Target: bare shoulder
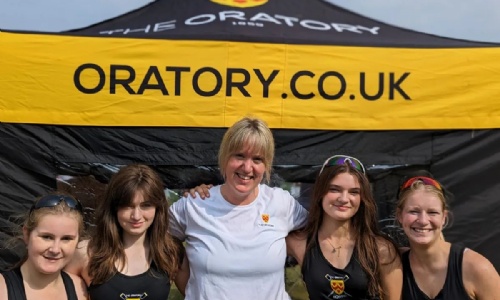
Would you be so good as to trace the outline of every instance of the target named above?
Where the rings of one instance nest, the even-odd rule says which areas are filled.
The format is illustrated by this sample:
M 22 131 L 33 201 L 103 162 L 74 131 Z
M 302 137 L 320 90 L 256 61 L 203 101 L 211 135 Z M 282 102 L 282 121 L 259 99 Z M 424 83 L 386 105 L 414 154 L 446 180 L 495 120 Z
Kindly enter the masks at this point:
M 479 276 L 485 276 L 484 273 L 494 273 L 498 275 L 494 267 L 488 259 L 479 253 L 471 249 L 467 248 L 464 253 L 463 258 L 463 268 L 464 274 L 474 274 L 474 277 Z
M 79 276 L 74 274 L 68 273 L 68 274 L 71 278 L 74 284 L 76 293 L 79 300 L 84 300 L 88 299 L 87 286 L 84 280 Z
M 302 231 L 291 231 L 286 238 L 287 247 L 301 247 L 306 245 L 307 243 L 307 235 Z
M 467 248 L 464 253 L 462 265 L 463 269 L 462 272 L 464 285 L 467 291 L 477 299 L 500 299 L 500 277 L 494 266 L 492 264 L 486 257 L 475 251 Z
M 388 264 L 392 263 L 396 260 L 399 260 L 399 253 L 398 249 L 396 249 L 395 245 L 385 238 L 381 237 L 377 237 L 377 244 L 380 261 L 383 264 Z
M 8 299 L 7 287 L 5 281 L 4 277 L 1 273 L 0 276 L 0 299 Z
M 87 268 L 89 259 L 87 251 L 88 245 L 89 240 L 81 240 L 78 244 L 75 252 L 70 262 L 65 266 L 64 270 L 69 273 L 81 276 L 83 275 L 85 269 Z
M 403 280 L 402 268 L 399 251 L 392 242 L 383 237 L 377 237 L 376 241 L 378 249 L 381 277 L 381 283 L 384 294 L 384 299 L 388 299 L 390 300 L 397 299 L 397 300 L 401 299 Z
M 289 239 L 295 241 L 307 241 L 307 237 L 306 233 L 302 230 L 295 230 L 297 231 L 293 231 L 288 234 L 287 239 Z
M 88 252 L 87 254 L 88 249 L 89 239 L 84 239 L 86 240 L 81 240 L 77 245 L 75 253 L 80 259 L 86 259 L 88 256 Z

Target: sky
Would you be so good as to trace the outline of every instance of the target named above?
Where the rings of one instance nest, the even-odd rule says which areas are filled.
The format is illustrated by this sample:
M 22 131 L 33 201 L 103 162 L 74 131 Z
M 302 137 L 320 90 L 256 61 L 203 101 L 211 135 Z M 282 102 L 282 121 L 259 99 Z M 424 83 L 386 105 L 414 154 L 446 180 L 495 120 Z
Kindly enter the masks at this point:
M 500 0 L 421 0 L 415 1 L 393 0 L 324 0 L 386 23 L 410 29 L 447 37 L 479 41 L 500 43 Z M 152 0 L 16 0 L 1 0 L 0 5 L 0 29 L 44 31 L 55 32 L 84 27 L 122 14 L 145 5 Z

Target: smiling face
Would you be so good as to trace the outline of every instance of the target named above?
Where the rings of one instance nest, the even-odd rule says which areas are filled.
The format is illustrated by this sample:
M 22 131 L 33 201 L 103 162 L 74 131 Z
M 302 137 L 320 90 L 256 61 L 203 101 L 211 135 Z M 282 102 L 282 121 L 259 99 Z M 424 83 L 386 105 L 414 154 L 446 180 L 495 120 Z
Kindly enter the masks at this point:
M 223 187 L 225 196 L 229 198 L 228 201 L 235 200 L 240 201 L 249 200 L 257 194 L 257 187 L 262 181 L 266 168 L 263 156 L 259 151 L 254 150 L 254 147 L 248 143 L 245 143 L 241 150 L 231 154 L 225 168 L 225 183 Z
M 30 232 L 24 229 L 24 239 L 27 245 L 28 255 L 27 263 L 31 265 L 35 270 L 43 274 L 52 274 L 61 271 L 71 259 L 76 249 L 79 237 L 79 222 L 72 213 L 63 213 L 61 214 L 48 214 L 40 218 L 37 226 Z
M 421 186 L 420 188 L 408 194 L 403 206 L 398 210 L 398 220 L 400 223 L 411 244 L 428 245 L 440 239 L 442 230 L 446 220 L 447 212 L 444 208 L 442 199 L 439 198 L 437 194 L 425 189 L 425 186 Z
M 123 230 L 123 235 L 136 236 L 145 235 L 148 229 L 151 225 L 155 217 L 156 209 L 154 205 L 146 199 L 145 200 L 142 192 L 137 192 L 134 197 L 131 203 L 128 205 L 121 207 L 117 210 L 117 217 L 119 224 Z
M 345 172 L 344 173 L 340 173 L 331 180 L 328 191 L 322 200 L 322 206 L 325 218 L 332 218 L 333 220 L 342 222 L 350 220 L 357 212 L 360 206 L 361 198 L 360 194 L 361 190 L 358 178 L 349 173 Z
M 271 167 L 273 163 L 274 153 L 274 139 L 271 131 L 264 121 L 256 118 L 245 117 L 231 126 L 224 135 L 219 149 L 218 160 L 219 167 L 222 176 L 226 179 L 229 172 L 225 169 L 230 165 L 230 160 L 234 159 L 234 155 L 238 153 L 242 153 L 250 149 L 251 153 L 259 156 L 259 157 L 265 166 L 265 171 L 263 176 L 268 183 L 270 180 Z

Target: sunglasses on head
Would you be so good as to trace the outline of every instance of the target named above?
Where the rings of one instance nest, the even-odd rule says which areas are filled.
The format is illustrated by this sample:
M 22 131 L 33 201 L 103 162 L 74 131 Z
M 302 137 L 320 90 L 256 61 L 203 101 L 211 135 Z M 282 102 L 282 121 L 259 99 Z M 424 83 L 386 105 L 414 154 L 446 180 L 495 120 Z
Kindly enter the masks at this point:
M 434 187 L 440 191 L 442 191 L 442 188 L 439 182 L 432 178 L 423 176 L 416 176 L 418 177 L 413 177 L 409 179 L 401 186 L 401 190 L 407 189 L 408 188 L 412 186 L 416 181 L 420 181 L 421 182 L 425 185 L 433 186 Z
M 83 207 L 79 201 L 72 197 L 67 195 L 51 194 L 52 195 L 47 195 L 40 198 L 34 203 L 30 210 L 30 214 L 35 210 L 42 208 L 48 208 L 58 206 L 61 202 L 65 202 L 67 206 L 71 209 L 77 210 L 78 212 L 83 213 Z
M 366 175 L 366 173 L 365 169 L 363 165 L 359 160 L 355 158 L 350 156 L 340 155 L 336 155 L 329 157 L 324 163 L 319 173 L 320 174 L 321 174 L 325 167 L 334 166 L 339 166 L 348 164 L 355 169 L 362 173 Z

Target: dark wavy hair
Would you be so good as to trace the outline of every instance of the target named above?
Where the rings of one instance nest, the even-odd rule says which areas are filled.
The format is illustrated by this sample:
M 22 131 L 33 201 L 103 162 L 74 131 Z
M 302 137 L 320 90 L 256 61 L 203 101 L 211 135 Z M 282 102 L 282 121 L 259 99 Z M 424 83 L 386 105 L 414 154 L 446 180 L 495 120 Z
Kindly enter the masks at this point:
M 377 216 L 377 208 L 368 178 L 362 173 L 348 164 L 328 166 L 318 175 L 314 186 L 313 192 L 307 225 L 304 230 L 307 236 L 307 249 L 311 249 L 314 245 L 320 227 L 323 222 L 324 216 L 324 211 L 322 205 L 323 198 L 328 192 L 332 180 L 340 174 L 347 173 L 356 177 L 360 185 L 360 205 L 358 210 L 355 215 L 351 218 L 351 223 L 355 233 L 356 255 L 362 268 L 367 275 L 369 280 L 369 294 L 372 296 L 378 296 L 383 297 L 383 293 L 381 279 L 381 264 L 379 260 L 379 248 L 377 240 L 381 238 L 387 241 L 390 246 L 391 253 L 394 253 L 393 262 L 397 257 L 398 253 L 397 248 L 393 241 L 386 237 L 379 229 Z
M 93 284 L 100 284 L 105 282 L 117 273 L 115 265 L 125 266 L 126 259 L 122 237 L 124 233 L 117 219 L 117 209 L 131 204 L 137 192 L 141 192 L 146 200 L 156 207 L 154 220 L 146 232 L 149 243 L 149 256 L 159 271 L 168 274 L 171 278 L 179 266 L 179 245 L 168 232 L 168 203 L 164 191 L 163 183 L 159 175 L 152 169 L 145 165 L 135 164 L 124 167 L 112 177 L 107 187 L 103 198 L 100 202 L 96 211 L 96 220 L 95 233 L 91 238 L 88 245 L 89 265 L 88 270 Z

